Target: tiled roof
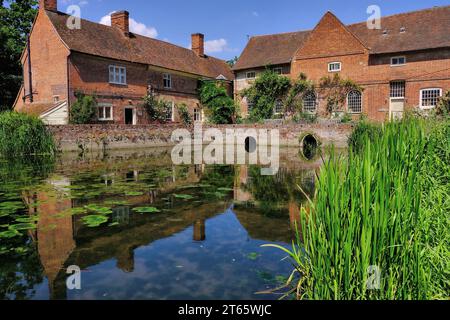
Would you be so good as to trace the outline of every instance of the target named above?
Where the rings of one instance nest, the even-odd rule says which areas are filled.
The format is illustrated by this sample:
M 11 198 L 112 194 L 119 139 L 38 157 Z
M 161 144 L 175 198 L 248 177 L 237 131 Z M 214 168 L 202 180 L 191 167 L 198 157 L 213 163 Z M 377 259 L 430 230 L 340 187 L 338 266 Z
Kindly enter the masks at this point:
M 348 25 L 348 29 L 369 49 L 371 54 L 392 53 L 437 48 L 450 47 L 450 6 L 444 6 L 412 12 L 382 17 L 380 30 L 368 30 L 366 22 Z M 252 37 L 232 70 L 239 70 L 277 64 L 289 63 L 297 50 L 303 45 L 311 31 L 295 32 Z M 400 28 L 404 28 L 404 32 L 400 32 Z
M 59 35 L 69 49 L 78 52 L 114 59 L 151 65 L 211 78 L 215 78 L 222 74 L 229 80 L 235 79 L 228 65 L 225 61 L 209 56 L 199 57 L 191 50 L 162 41 L 131 33 L 129 37 L 125 36 L 118 28 L 107 26 L 82 19 L 80 29 L 70 29 L 66 26 L 68 15 L 60 12 L 45 11 L 50 19 Z

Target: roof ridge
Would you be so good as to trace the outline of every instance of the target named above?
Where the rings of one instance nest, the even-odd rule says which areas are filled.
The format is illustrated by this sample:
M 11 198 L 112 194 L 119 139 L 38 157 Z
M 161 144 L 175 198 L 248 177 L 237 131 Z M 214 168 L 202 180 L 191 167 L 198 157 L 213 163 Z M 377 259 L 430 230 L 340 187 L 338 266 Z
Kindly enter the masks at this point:
M 450 8 L 450 5 L 446 5 L 444 6 L 435 6 L 430 8 L 426 8 L 413 11 L 403 12 L 389 15 L 383 16 L 381 16 L 381 19 L 396 17 L 401 16 L 409 15 L 414 14 L 419 12 L 423 12 L 440 9 Z M 357 22 L 345 25 L 349 27 L 352 26 L 366 23 L 366 21 L 360 21 L 362 22 Z
M 250 37 L 253 38 L 261 37 L 272 36 L 281 35 L 294 34 L 310 32 L 313 30 L 309 29 L 311 30 L 304 30 L 292 31 L 276 33 L 268 34 L 264 34 L 252 36 Z
M 185 47 L 170 42 L 155 38 L 153 38 L 139 34 L 132 32 L 129 33 L 133 35 L 133 36 L 138 37 L 143 37 L 143 38 L 159 42 L 188 51 L 192 53 L 192 54 L 196 54 L 193 51 Z M 111 26 L 107 25 L 82 18 L 80 18 L 82 22 L 86 22 L 94 24 L 101 26 L 105 28 L 114 28 Z M 63 12 L 59 11 L 56 12 L 47 10 L 45 11 L 47 12 L 60 14 L 65 16 L 69 16 L 69 15 Z M 220 60 L 222 59 L 217 58 L 207 55 L 204 56 L 214 58 Z

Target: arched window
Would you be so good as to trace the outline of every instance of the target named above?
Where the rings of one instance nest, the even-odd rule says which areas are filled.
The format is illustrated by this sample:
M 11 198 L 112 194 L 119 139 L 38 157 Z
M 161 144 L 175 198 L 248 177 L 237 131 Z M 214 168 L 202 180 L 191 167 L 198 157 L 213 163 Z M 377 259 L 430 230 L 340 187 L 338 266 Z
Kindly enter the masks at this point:
M 303 97 L 303 110 L 304 112 L 315 113 L 317 109 L 317 98 L 315 93 L 313 92 L 307 92 Z
M 353 90 L 348 93 L 347 100 L 348 111 L 351 113 L 361 113 L 362 111 L 362 96 L 361 92 L 356 90 Z
M 274 113 L 277 114 L 279 114 L 283 113 L 283 101 L 281 99 L 277 99 L 275 103 L 274 109 Z

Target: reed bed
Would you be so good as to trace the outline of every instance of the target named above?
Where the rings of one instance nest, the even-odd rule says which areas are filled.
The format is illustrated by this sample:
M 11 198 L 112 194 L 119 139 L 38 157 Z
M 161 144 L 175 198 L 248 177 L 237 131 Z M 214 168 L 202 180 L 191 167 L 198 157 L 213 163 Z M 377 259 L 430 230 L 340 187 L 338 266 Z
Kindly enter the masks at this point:
M 297 299 L 355 300 L 370 299 L 448 299 L 450 291 L 450 234 L 450 130 L 449 121 L 438 122 L 429 120 L 421 120 L 408 117 L 403 121 L 390 123 L 381 127 L 378 135 L 360 133 L 358 151 L 351 147 L 347 158 L 336 156 L 333 151 L 318 176 L 317 189 L 314 198 L 310 200 L 308 213 L 303 207 L 297 240 L 290 250 L 278 246 L 274 246 L 287 252 L 294 262 L 295 269 L 288 282 L 292 289 L 287 296 L 294 294 Z M 379 277 L 373 272 L 379 270 Z

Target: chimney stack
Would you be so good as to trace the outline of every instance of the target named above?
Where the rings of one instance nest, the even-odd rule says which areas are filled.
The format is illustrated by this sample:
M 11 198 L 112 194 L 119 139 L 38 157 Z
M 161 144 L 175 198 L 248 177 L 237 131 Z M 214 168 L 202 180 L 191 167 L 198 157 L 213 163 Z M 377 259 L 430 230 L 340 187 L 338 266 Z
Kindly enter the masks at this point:
M 57 0 L 39 0 L 39 8 L 42 9 L 43 9 L 56 12 L 57 10 Z
M 111 26 L 113 26 L 119 28 L 124 34 L 128 36 L 129 34 L 129 12 L 127 11 L 118 11 L 120 12 L 115 12 L 111 14 Z
M 204 35 L 200 33 L 195 33 L 197 34 L 192 34 L 191 39 L 191 46 L 193 51 L 200 57 L 204 57 Z

